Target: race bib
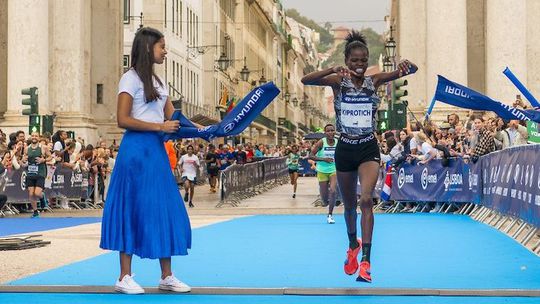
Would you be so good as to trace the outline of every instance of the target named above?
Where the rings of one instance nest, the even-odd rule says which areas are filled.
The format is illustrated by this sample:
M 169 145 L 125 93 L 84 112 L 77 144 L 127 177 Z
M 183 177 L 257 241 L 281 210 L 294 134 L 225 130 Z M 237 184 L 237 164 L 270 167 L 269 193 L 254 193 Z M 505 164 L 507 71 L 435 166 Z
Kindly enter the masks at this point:
M 335 147 L 326 147 L 323 152 L 324 157 L 330 158 L 334 158 L 335 152 Z
M 38 165 L 28 165 L 28 172 L 31 173 L 38 173 Z
M 349 103 L 341 102 L 341 119 L 343 127 L 352 128 L 368 128 L 372 127 L 372 103 Z

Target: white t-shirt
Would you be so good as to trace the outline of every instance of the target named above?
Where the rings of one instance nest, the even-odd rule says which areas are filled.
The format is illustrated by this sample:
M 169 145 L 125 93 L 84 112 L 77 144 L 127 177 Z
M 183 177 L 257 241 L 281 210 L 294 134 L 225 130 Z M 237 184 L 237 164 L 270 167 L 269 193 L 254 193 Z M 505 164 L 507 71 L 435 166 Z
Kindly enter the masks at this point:
M 187 155 L 189 154 L 186 154 L 182 155 L 179 162 L 182 167 L 182 177 L 186 177 L 191 180 L 192 180 L 196 177 L 197 173 L 197 169 L 200 164 L 199 158 L 194 154 L 191 156 Z
M 418 144 L 415 138 L 413 136 L 409 142 L 409 146 L 410 150 L 416 149 L 418 148 Z
M 59 152 L 63 150 L 62 143 L 60 141 L 56 141 L 58 142 L 55 142 L 53 147 L 53 151 L 59 151 Z
M 160 86 L 156 79 L 154 79 L 154 86 L 161 97 L 155 101 L 146 103 L 143 83 L 134 69 L 130 69 L 124 74 L 120 80 L 118 94 L 125 92 L 132 96 L 133 100 L 131 113 L 131 117 L 147 122 L 158 123 L 162 123 L 164 120 L 164 106 L 168 96 L 168 89 L 166 84 L 162 81 L 163 86 Z
M 430 143 L 424 142 L 421 146 L 421 151 L 423 155 L 427 156 L 430 152 L 430 151 L 434 150 L 434 149 Z

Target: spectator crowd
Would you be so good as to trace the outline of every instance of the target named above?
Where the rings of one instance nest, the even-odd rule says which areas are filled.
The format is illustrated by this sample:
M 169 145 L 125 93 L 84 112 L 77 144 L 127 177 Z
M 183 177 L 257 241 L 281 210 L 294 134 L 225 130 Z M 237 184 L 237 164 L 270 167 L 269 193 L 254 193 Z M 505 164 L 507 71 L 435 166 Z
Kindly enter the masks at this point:
M 476 162 L 480 156 L 499 150 L 511 147 L 528 144 L 527 129 L 524 121 L 514 120 L 506 121 L 490 113 L 474 113 L 470 111 L 466 117 L 461 117 L 454 113 L 447 116 L 447 120 L 437 124 L 431 121 L 413 122 L 410 116 L 405 129 L 377 133 L 381 154 L 381 167 L 391 163 L 395 168 L 406 162 L 424 165 L 436 159 L 440 159 L 443 165 L 448 165 L 449 158 L 460 157 L 467 161 Z M 308 159 L 311 148 L 316 141 L 306 140 L 286 145 L 256 144 L 249 143 L 233 145 L 225 144 L 216 145 L 192 139 L 185 139 L 165 143 L 172 170 L 180 187 L 185 189 L 185 201 L 193 208 L 193 185 L 208 182 L 211 192 L 216 192 L 219 184 L 219 172 L 234 164 L 242 165 L 264 158 L 289 156 L 294 145 L 300 158 Z M 99 140 L 96 145 L 88 144 L 81 138 L 69 138 L 67 132 L 59 130 L 53 134 L 42 134 L 39 138 L 40 147 L 54 156 L 47 162 L 48 180 L 58 165 L 77 171 L 88 173 L 88 195 L 81 200 L 94 204 L 103 204 L 119 146 L 116 140 L 109 144 L 103 140 Z M 23 169 L 28 159 L 27 148 L 31 143 L 30 134 L 20 131 L 7 135 L 0 129 L 0 152 L 2 156 L 0 172 Z M 523 102 L 519 99 L 514 103 L 514 107 L 524 108 Z M 314 169 L 316 163 L 309 161 Z

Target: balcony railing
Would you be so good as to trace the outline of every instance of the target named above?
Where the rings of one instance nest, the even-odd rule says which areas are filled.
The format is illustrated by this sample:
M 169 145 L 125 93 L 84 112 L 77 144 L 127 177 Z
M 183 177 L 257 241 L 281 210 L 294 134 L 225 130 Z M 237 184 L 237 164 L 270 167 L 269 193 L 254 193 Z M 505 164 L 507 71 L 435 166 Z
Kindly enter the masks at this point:
M 261 114 L 256 118 L 255 118 L 254 122 L 256 122 L 270 129 L 275 130 L 276 128 L 276 122 L 265 116 Z
M 182 112 L 185 116 L 189 118 L 193 117 L 198 114 L 204 115 L 204 116 L 218 120 L 220 119 L 218 114 L 216 110 L 212 107 L 209 105 L 202 106 L 198 105 L 188 102 L 184 101 L 183 103 L 182 101 Z
M 298 123 L 298 128 L 303 131 L 303 132 L 308 133 L 310 132 L 306 125 L 305 125 L 302 123 Z

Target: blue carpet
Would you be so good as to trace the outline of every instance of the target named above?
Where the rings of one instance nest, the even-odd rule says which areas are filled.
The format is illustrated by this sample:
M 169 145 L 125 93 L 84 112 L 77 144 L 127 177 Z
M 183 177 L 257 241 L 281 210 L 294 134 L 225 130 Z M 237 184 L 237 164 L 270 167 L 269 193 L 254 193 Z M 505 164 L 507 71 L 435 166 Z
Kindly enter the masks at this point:
M 372 275 L 375 282 L 371 284 L 355 282 L 355 276 L 346 276 L 342 271 L 347 241 L 344 222 L 340 217 L 335 225 L 327 225 L 323 215 L 284 215 L 247 217 L 213 225 L 194 230 L 193 249 L 188 257 L 174 257 L 173 270 L 178 277 L 193 286 L 264 287 L 378 287 L 401 288 L 503 288 L 540 289 L 540 259 L 507 236 L 488 226 L 474 221 L 466 216 L 434 214 L 376 214 L 374 242 L 372 253 Z M 112 285 L 118 274 L 118 254 L 110 253 L 11 282 L 14 285 Z M 134 258 L 133 272 L 137 274 L 136 280 L 143 286 L 156 286 L 159 276 L 159 265 L 156 261 Z
M 69 227 L 93 223 L 101 222 L 101 218 L 97 217 L 85 217 L 63 218 L 42 218 L 35 219 L 29 218 L 0 218 L 0 236 L 4 236 L 16 234 L 23 234 L 35 232 Z
M 500 304 L 504 303 L 527 304 L 539 303 L 539 298 L 515 298 L 487 297 L 417 297 L 409 296 L 405 297 L 361 296 L 259 296 L 199 295 L 142 295 L 134 296 L 115 294 L 0 294 L 0 303 L 20 303 L 47 304 L 86 304 L 103 303 L 107 304 L 114 303 L 126 303 L 133 304 L 142 303 L 149 304 L 153 303 L 166 304 L 170 303 L 195 304 L 250 304 L 254 303 L 263 304 L 323 304 L 338 303 L 371 304 L 482 304 Z

